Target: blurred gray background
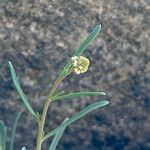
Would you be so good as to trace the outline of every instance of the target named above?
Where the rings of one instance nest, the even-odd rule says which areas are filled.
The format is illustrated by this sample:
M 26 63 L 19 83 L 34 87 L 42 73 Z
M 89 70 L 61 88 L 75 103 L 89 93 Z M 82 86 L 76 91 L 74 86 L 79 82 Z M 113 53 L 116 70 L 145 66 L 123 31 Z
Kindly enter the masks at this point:
M 61 123 L 64 118 L 72 115 L 89 104 L 105 98 L 109 100 L 110 105 L 93 112 L 67 128 L 58 146 L 57 150 L 150 150 L 150 54 L 150 43 L 149 39 L 150 35 L 150 0 L 52 0 L 0 0 L 0 119 L 3 120 L 8 127 L 8 143 L 9 141 L 15 115 L 23 106 L 11 80 L 7 62 L 10 60 L 14 65 L 24 91 L 35 109 L 41 112 L 46 96 L 56 77 L 67 61 L 85 38 L 97 24 L 102 24 L 102 31 L 96 39 L 85 52 L 84 55 L 90 59 L 91 63 L 88 73 L 80 75 L 73 74 L 63 81 L 59 89 L 65 89 L 66 92 L 83 90 L 100 91 L 106 91 L 107 97 L 89 97 L 53 103 L 48 113 L 46 125 L 46 132 L 54 128 Z M 37 130 L 37 124 L 28 113 L 24 113 L 19 123 L 15 139 L 15 150 L 20 150 L 21 146 L 26 145 L 31 150 L 35 149 Z M 51 140 L 49 140 L 43 146 L 43 150 L 47 150 Z

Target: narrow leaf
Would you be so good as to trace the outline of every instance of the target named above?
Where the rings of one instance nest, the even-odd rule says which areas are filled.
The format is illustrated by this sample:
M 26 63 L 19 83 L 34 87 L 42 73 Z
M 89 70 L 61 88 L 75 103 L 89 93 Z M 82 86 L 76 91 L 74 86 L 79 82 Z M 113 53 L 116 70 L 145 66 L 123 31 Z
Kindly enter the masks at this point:
M 17 125 L 22 113 L 23 113 L 23 110 L 22 110 L 17 113 L 13 127 L 11 138 L 10 143 L 10 150 L 13 150 L 14 139 Z
M 54 138 L 50 146 L 49 150 L 55 150 L 57 145 L 58 145 L 58 143 L 66 127 L 66 126 L 63 127 L 57 130 L 57 133 L 56 133 Z M 70 118 L 66 118 L 61 125 L 62 125 Z
M 0 120 L 0 150 L 6 150 L 6 128 L 4 122 Z
M 63 90 L 63 91 L 58 92 L 54 95 L 56 96 L 54 97 L 59 96 L 63 94 L 64 94 L 65 91 Z
M 100 31 L 101 29 L 101 25 L 97 25 L 93 30 L 83 42 L 80 46 L 75 52 L 73 56 L 80 56 L 84 51 L 96 37 Z M 66 74 L 66 70 L 68 70 L 70 68 L 71 64 L 71 59 L 66 65 L 64 68 L 62 75 L 63 73 Z
M 80 46 L 75 52 L 73 56 L 80 56 L 83 52 L 90 44 L 96 37 L 98 33 L 99 33 L 101 29 L 101 25 L 97 25 L 93 30 L 84 41 Z
M 86 92 L 81 92 L 71 93 L 64 95 L 58 95 L 57 97 L 57 95 L 51 99 L 54 100 L 60 100 L 65 99 L 63 100 L 67 99 L 80 97 L 85 96 L 94 96 L 105 95 L 105 93 L 103 92 L 94 92 L 84 91 Z
M 21 99 L 28 110 L 33 116 L 36 120 L 39 120 L 37 113 L 35 113 L 29 102 L 22 89 L 17 78 L 15 70 L 11 62 L 9 60 L 9 66 L 11 74 L 12 79 L 17 91 L 19 94 L 21 98 Z
M 83 117 L 88 113 L 99 108 L 104 106 L 108 104 L 109 102 L 104 100 L 102 101 L 100 101 L 92 104 L 86 107 L 82 110 L 74 115 L 68 120 L 63 124 L 56 128 L 52 131 L 46 135 L 45 136 L 43 141 L 47 139 L 57 133 L 58 130 L 63 128 L 64 127 L 69 125 L 79 119 Z

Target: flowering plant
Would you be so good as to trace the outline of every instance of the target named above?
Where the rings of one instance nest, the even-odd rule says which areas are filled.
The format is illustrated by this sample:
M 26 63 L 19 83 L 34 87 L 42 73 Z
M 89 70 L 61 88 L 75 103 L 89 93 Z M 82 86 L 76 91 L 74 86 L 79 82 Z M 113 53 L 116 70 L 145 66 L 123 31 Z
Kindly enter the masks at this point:
M 108 104 L 108 101 L 104 100 L 94 103 L 86 107 L 82 110 L 71 117 L 69 118 L 64 119 L 64 121 L 56 128 L 48 133 L 45 133 L 44 126 L 48 109 L 50 104 L 58 100 L 69 99 L 84 96 L 85 96 L 105 95 L 105 93 L 103 92 L 97 92 L 85 91 L 66 94 L 66 93 L 57 91 L 57 88 L 64 79 L 70 74 L 74 72 L 77 74 L 79 74 L 83 73 L 87 71 L 90 63 L 89 59 L 83 56 L 82 55 L 84 51 L 94 39 L 100 31 L 101 29 L 101 25 L 97 25 L 94 29 L 80 46 L 75 52 L 74 54 L 68 62 L 54 83 L 45 101 L 45 103 L 42 114 L 40 114 L 34 110 L 29 101 L 24 93 L 18 80 L 17 77 L 15 70 L 11 62 L 9 60 L 9 67 L 12 79 L 12 80 L 17 91 L 20 96 L 20 98 L 24 104 L 25 107 L 38 124 L 38 130 L 37 141 L 36 150 L 41 150 L 42 148 L 42 143 L 49 138 L 53 136 L 54 137 L 52 142 L 49 148 L 49 150 L 55 150 L 58 143 L 66 127 L 72 123 L 76 121 L 87 114 L 88 113 L 94 110 L 104 106 Z M 6 129 L 5 125 L 2 120 L 1 122 L 0 120 L 0 150 L 6 150 Z M 23 110 L 22 110 L 17 114 L 13 128 L 10 144 L 10 150 L 13 150 L 14 137 L 17 124 L 20 117 L 23 112 Z M 22 150 L 26 150 L 26 147 L 22 147 Z

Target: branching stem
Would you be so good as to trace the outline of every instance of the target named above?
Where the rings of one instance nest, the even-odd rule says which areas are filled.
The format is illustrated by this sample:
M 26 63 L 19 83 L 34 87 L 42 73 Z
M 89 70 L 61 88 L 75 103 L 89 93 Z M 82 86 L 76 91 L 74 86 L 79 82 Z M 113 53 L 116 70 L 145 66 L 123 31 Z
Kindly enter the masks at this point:
M 38 132 L 37 143 L 36 150 L 41 150 L 42 146 L 43 139 L 44 135 L 44 128 L 46 117 L 48 110 L 50 104 L 52 100 L 51 99 L 55 92 L 57 88 L 60 84 L 62 81 L 66 76 L 62 75 L 60 75 L 56 80 L 50 91 L 48 96 L 45 102 L 44 107 L 41 118 L 40 117 Z M 68 71 L 68 75 L 67 73 L 68 76 L 73 70 L 71 67 Z

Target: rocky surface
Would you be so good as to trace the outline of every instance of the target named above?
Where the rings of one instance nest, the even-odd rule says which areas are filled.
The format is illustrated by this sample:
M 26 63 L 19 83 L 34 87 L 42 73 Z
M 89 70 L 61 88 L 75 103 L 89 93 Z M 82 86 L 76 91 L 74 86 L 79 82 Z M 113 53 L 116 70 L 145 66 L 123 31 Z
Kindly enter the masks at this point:
M 65 92 L 82 90 L 101 91 L 106 91 L 110 103 L 107 107 L 94 111 L 84 118 L 68 127 L 61 140 L 57 150 L 150 150 L 150 86 L 150 47 L 149 43 L 150 31 L 150 0 L 144 0 L 133 1 L 129 0 L 71 0 L 12 0 L 1 0 L 0 3 L 0 119 L 4 121 L 8 127 L 8 142 L 10 135 L 11 129 L 16 113 L 22 105 L 12 83 L 7 63 L 9 59 L 13 62 L 23 88 L 34 108 L 41 112 L 46 95 L 59 72 L 63 67 L 74 51 L 93 28 L 98 24 L 102 24 L 102 32 L 84 53 L 91 60 L 91 65 L 88 72 L 82 75 L 72 75 L 64 81 L 60 88 L 65 90 Z M 88 97 L 69 101 L 56 102 L 52 105 L 47 118 L 46 131 L 55 127 L 66 117 L 71 115 L 80 110 L 85 106 L 105 97 Z M 17 128 L 17 133 L 15 137 L 15 149 L 19 150 L 22 145 L 26 145 L 29 150 L 35 150 L 37 125 L 30 116 L 24 113 Z M 43 145 L 43 149 L 48 150 L 49 140 Z

